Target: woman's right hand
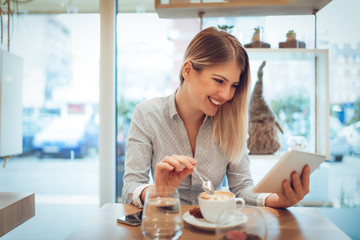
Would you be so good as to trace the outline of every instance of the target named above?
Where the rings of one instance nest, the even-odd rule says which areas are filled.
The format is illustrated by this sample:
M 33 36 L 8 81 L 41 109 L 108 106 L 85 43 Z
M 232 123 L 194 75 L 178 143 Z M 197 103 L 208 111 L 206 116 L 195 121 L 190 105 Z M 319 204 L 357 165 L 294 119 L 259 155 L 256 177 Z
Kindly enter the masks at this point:
M 193 172 L 193 168 L 195 167 L 197 162 L 194 158 L 182 155 L 173 155 L 171 156 L 167 156 L 163 158 L 163 160 L 158 163 L 156 167 L 154 177 L 155 185 L 164 186 L 173 186 L 177 188 L 180 184 L 184 178 Z

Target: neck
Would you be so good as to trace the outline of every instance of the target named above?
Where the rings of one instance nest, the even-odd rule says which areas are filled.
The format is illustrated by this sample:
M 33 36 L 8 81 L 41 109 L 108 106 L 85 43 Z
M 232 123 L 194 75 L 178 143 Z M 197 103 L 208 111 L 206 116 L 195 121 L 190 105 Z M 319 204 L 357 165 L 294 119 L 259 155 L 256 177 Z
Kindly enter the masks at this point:
M 196 105 L 192 103 L 192 98 L 186 88 L 182 85 L 181 85 L 177 91 L 175 97 L 175 101 L 177 110 L 180 117 L 183 121 L 186 125 L 186 123 L 193 124 L 200 124 L 200 126 L 203 120 L 204 120 L 205 114 L 194 107 Z

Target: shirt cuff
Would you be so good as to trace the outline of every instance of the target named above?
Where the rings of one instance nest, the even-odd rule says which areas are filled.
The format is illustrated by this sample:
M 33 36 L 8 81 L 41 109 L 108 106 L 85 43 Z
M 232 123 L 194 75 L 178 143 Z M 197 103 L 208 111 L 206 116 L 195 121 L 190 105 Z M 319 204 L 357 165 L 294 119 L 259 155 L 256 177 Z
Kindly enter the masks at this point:
M 141 199 L 141 194 L 143 190 L 147 187 L 151 185 L 152 184 L 143 184 L 145 185 L 141 185 L 135 189 L 133 195 L 132 199 L 132 203 L 136 206 L 140 208 L 143 208 L 143 203 Z
M 272 193 L 260 193 L 257 198 L 257 200 L 256 198 L 257 206 L 265 206 L 265 199 Z

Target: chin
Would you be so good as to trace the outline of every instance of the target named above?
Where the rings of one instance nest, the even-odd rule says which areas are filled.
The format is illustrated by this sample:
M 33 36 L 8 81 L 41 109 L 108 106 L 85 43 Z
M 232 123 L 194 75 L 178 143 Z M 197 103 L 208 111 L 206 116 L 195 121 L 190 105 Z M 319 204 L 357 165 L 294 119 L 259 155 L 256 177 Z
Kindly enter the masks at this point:
M 217 110 L 213 110 L 215 111 L 205 111 L 204 114 L 211 117 L 215 116 L 217 112 Z

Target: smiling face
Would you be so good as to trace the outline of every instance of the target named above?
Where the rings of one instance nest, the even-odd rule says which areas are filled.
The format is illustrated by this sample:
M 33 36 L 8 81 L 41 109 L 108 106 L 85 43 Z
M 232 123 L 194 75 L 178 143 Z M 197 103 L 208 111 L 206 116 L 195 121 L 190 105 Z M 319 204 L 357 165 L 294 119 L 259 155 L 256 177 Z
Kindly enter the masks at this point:
M 184 70 L 189 70 L 187 77 L 185 77 L 185 81 L 188 86 L 191 105 L 198 111 L 209 116 L 214 116 L 221 105 L 233 98 L 240 79 L 241 69 L 234 60 L 223 64 L 220 64 L 210 68 L 205 68 L 197 72 L 192 66 L 191 62 L 185 63 Z

